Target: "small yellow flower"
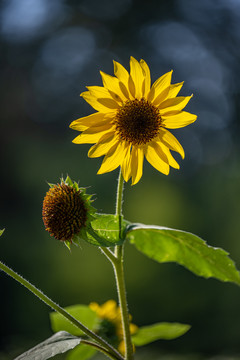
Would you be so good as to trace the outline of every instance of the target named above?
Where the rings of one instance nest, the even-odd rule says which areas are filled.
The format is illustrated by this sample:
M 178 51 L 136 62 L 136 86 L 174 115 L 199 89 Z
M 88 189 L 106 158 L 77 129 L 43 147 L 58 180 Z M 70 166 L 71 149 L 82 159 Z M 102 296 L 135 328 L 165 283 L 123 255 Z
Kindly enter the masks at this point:
M 121 353 L 124 355 L 125 349 L 123 338 L 123 332 L 120 309 L 117 304 L 114 300 L 110 300 L 104 303 L 105 304 L 100 305 L 95 302 L 90 303 L 89 307 L 97 314 L 100 319 L 98 326 L 97 324 L 96 332 L 108 341 L 114 346 L 116 346 Z M 130 331 L 132 335 L 137 332 L 138 328 L 135 324 L 130 323 Z M 131 316 L 130 319 L 131 321 Z
M 103 86 L 87 86 L 88 91 L 82 93 L 81 95 L 97 112 L 85 117 L 79 118 L 71 123 L 70 128 L 83 132 L 72 141 L 77 144 L 82 144 L 86 143 L 93 144 L 88 153 L 88 157 L 99 157 L 105 155 L 98 174 L 109 172 L 120 166 L 125 182 L 132 178 L 132 184 L 136 184 L 142 176 L 144 156 L 154 168 L 164 174 L 168 175 L 170 166 L 179 170 L 179 165 L 173 157 L 170 151 L 177 151 L 184 159 L 184 151 L 180 143 L 167 129 L 172 129 L 184 127 L 195 121 L 197 116 L 188 112 L 182 111 L 192 97 L 177 96 L 182 87 L 183 83 L 171 84 L 172 71 L 165 74 L 155 81 L 152 87 L 149 67 L 143 59 L 139 62 L 131 56 L 130 61 L 130 73 L 119 63 L 114 61 L 114 77 L 100 71 L 102 78 Z

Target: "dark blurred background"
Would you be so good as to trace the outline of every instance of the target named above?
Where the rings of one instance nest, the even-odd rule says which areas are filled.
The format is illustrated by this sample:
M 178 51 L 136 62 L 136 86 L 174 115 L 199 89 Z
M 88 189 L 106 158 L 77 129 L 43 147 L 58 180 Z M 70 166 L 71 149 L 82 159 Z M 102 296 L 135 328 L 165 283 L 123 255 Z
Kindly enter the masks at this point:
M 99 176 L 95 174 L 103 159 L 87 159 L 88 145 L 75 145 L 70 142 L 78 134 L 69 128 L 71 121 L 95 111 L 79 95 L 87 85 L 101 85 L 99 69 L 113 75 L 113 59 L 120 62 L 128 69 L 130 56 L 144 59 L 150 66 L 153 80 L 173 68 L 173 82 L 186 81 L 180 95 L 186 96 L 195 93 L 186 110 L 198 114 L 197 123 L 174 132 L 187 153 L 184 162 L 176 155 L 181 167 L 180 171 L 172 169 L 167 178 L 145 163 L 143 179 L 132 188 L 129 182 L 125 188 L 124 216 L 129 220 L 178 228 L 196 233 L 213 246 L 222 247 L 227 250 L 240 269 L 240 203 L 239 91 L 240 86 L 240 0 L 234 0 L 101 0 L 2 0 L 0 4 L 1 140 L 1 186 L 1 228 L 7 228 L 1 239 L 1 260 L 28 279 L 63 306 L 94 301 L 102 303 L 111 298 L 117 299 L 111 266 L 96 248 L 83 243 L 81 248 L 74 248 L 70 254 L 64 245 L 50 237 L 44 229 L 41 217 L 42 201 L 48 188 L 47 181 L 54 183 L 63 175 L 68 174 L 96 195 L 95 207 L 100 211 L 113 213 L 118 171 Z M 159 341 L 145 348 L 145 352 L 160 354 L 178 354 L 185 358 L 190 354 L 203 357 L 224 356 L 229 359 L 240 358 L 240 290 L 237 286 L 212 279 L 201 279 L 176 264 L 157 264 L 142 255 L 128 243 L 126 249 L 126 267 L 129 308 L 135 323 L 141 325 L 162 321 L 175 321 L 192 324 L 192 329 L 188 334 L 174 341 Z M 0 360 L 8 360 L 51 335 L 47 307 L 24 288 L 4 274 L 0 273 L 0 307 L 1 331 Z

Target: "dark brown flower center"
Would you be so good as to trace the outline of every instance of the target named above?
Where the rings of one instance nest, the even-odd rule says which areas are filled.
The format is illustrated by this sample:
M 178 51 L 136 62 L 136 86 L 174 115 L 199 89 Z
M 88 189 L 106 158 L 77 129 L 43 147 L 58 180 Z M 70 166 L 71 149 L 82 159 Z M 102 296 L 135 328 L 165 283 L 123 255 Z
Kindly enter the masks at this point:
M 82 228 L 86 225 L 87 217 L 87 209 L 84 201 L 82 198 L 80 190 L 76 190 L 76 189 L 65 184 L 58 184 L 51 188 L 50 188 L 45 197 L 43 203 L 43 208 L 42 212 L 43 220 L 46 229 L 50 234 L 50 235 L 55 237 L 56 239 L 64 241 L 70 241 L 74 235 L 79 233 Z
M 141 145 L 147 143 L 157 136 L 159 129 L 161 125 L 161 118 L 160 113 L 158 108 L 147 101 L 147 100 L 143 98 L 139 100 L 137 99 L 132 100 L 128 100 L 117 112 L 115 120 L 116 129 L 119 136 L 121 140 L 127 141 L 134 145 Z

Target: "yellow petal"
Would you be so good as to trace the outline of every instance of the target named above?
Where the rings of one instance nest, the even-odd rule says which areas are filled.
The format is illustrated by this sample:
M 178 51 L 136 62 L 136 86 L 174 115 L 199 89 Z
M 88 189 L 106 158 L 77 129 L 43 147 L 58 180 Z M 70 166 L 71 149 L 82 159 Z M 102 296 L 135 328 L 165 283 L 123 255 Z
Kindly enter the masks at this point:
M 129 75 L 128 71 L 119 63 L 115 61 L 113 61 L 114 65 L 114 73 L 115 75 L 119 80 L 121 82 L 125 85 L 126 89 L 128 87 L 128 83 Z
M 102 104 L 107 104 L 107 106 L 114 109 L 119 107 L 119 101 L 121 105 L 122 103 L 122 101 L 119 96 L 115 94 L 107 89 L 103 87 L 97 86 L 89 86 L 87 87 L 90 93 L 96 100 Z
M 161 128 L 159 132 L 159 134 L 158 139 L 165 145 L 170 149 L 179 153 L 184 160 L 185 155 L 184 150 L 181 145 L 173 134 L 170 133 L 167 129 Z
M 172 167 L 178 169 L 180 168 L 179 164 L 178 164 L 172 155 L 168 147 L 163 144 L 160 140 L 157 140 L 156 142 L 161 150 L 161 152 L 163 152 L 166 156 L 168 164 Z
M 103 113 L 107 113 L 113 111 L 113 109 L 117 109 L 119 106 L 114 100 L 109 97 L 110 98 L 96 98 L 90 91 L 86 91 L 81 94 L 82 97 L 96 110 Z
M 180 82 L 182 83 L 171 84 L 170 87 L 168 95 L 168 98 L 172 98 L 177 96 L 180 91 L 182 87 L 184 82 Z
M 126 142 L 119 142 L 113 146 L 111 150 L 104 158 L 101 166 L 99 170 L 98 169 L 98 174 L 101 174 L 112 171 L 118 167 L 123 161 L 126 154 L 127 149 Z
M 130 323 L 130 332 L 131 334 L 135 334 L 138 330 L 139 329 L 138 326 L 132 323 Z
M 73 141 L 73 143 L 80 144 L 92 144 L 96 143 L 100 140 L 102 136 L 109 132 L 109 133 L 113 132 L 113 128 L 107 128 L 104 126 L 102 130 L 100 126 L 99 129 L 99 131 L 96 131 L 96 130 L 91 133 L 87 132 L 89 130 L 87 130 L 83 133 L 75 138 Z
M 134 99 L 135 97 L 135 85 L 133 81 L 131 74 L 129 77 L 128 85 L 129 93 L 129 97 L 130 99 Z
M 111 110 L 109 110 L 109 111 L 118 109 L 120 106 L 115 100 L 108 98 L 100 98 L 96 101 L 101 104 Z
M 104 114 L 99 112 L 75 120 L 70 124 L 70 128 L 81 131 L 83 131 L 89 127 L 93 125 L 96 125 L 104 120 Z
M 159 171 L 166 175 L 170 174 L 169 173 L 169 164 L 164 161 L 163 160 L 159 155 L 158 151 L 158 147 L 156 143 L 155 142 L 151 142 L 153 143 L 148 144 L 145 151 L 145 155 L 148 162 L 155 168 Z
M 119 86 L 119 81 L 117 78 L 100 71 L 104 87 L 109 90 L 110 93 L 113 98 L 118 102 L 122 102 L 126 100 L 126 98 L 122 92 Z
M 140 64 L 143 70 L 145 80 L 144 83 L 144 92 L 143 96 L 147 98 L 148 94 L 150 90 L 151 84 L 151 79 L 150 70 L 147 64 L 144 60 L 141 59 L 140 62 Z
M 91 92 L 89 93 L 97 99 L 100 98 L 110 98 L 111 100 L 111 96 L 109 92 L 105 87 L 99 86 L 89 86 L 85 87 Z
M 155 100 L 156 100 L 158 104 L 167 96 L 170 84 L 171 83 L 172 71 L 170 71 L 162 76 L 154 82 L 148 96 L 148 100 L 153 103 L 155 104 Z
M 180 111 L 186 106 L 193 95 L 185 97 L 180 96 L 175 98 L 169 98 L 161 103 L 158 107 L 160 109 L 161 113 L 161 115 L 167 114 L 169 112 L 176 111 Z
M 120 81 L 119 84 L 120 89 L 123 94 L 128 101 L 130 99 L 130 95 L 127 87 Z
M 105 123 L 103 125 L 99 125 L 98 127 L 98 125 L 90 127 L 83 132 L 83 134 L 93 134 L 107 130 L 109 131 L 113 131 L 114 127 L 114 125 L 110 123 L 108 119 L 106 119 Z
M 124 180 L 127 182 L 131 176 L 131 145 L 129 145 L 126 155 L 121 166 L 121 168 Z
M 91 147 L 88 153 L 88 157 L 99 157 L 107 154 L 115 144 L 117 140 L 113 133 L 108 133 L 104 135 L 98 143 Z
M 172 129 L 184 127 L 194 122 L 197 118 L 197 116 L 188 112 L 182 111 L 177 114 L 173 115 L 163 115 L 162 118 L 162 126 L 166 127 L 167 128 Z
M 139 99 L 143 97 L 142 88 L 144 77 L 142 68 L 139 63 L 135 58 L 131 56 L 130 61 L 130 76 L 132 79 L 135 86 L 135 98 Z
M 134 185 L 141 179 L 143 171 L 143 165 L 144 155 L 143 148 L 141 147 L 133 146 L 131 154 L 131 169 L 132 181 L 132 185 Z

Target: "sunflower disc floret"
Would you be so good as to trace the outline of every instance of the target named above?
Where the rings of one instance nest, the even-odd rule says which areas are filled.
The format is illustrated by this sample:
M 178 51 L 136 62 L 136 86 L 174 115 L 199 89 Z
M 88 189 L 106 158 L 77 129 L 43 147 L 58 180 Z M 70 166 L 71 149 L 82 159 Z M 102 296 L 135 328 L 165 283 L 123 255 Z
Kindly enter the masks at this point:
M 74 241 L 75 237 L 78 237 L 84 234 L 87 230 L 88 226 L 93 218 L 92 215 L 95 209 L 91 205 L 91 195 L 87 195 L 85 188 L 80 188 L 76 182 L 73 183 L 68 176 L 65 181 L 62 178 L 60 184 L 50 184 L 50 188 L 45 197 L 43 203 L 42 215 L 45 228 L 50 234 L 58 240 L 63 241 L 68 244 Z
M 168 129 L 174 129 L 184 127 L 194 122 L 198 116 L 182 110 L 193 96 L 177 96 L 184 83 L 171 84 L 172 70 L 157 79 L 151 86 L 151 79 L 149 67 L 143 59 L 139 62 L 131 56 L 130 61 L 130 73 L 119 63 L 114 61 L 114 77 L 100 71 L 104 86 L 90 86 L 81 95 L 97 112 L 85 117 L 80 118 L 72 122 L 70 127 L 82 133 L 72 141 L 77 144 L 82 144 L 86 143 L 93 144 L 88 153 L 88 157 L 96 157 L 105 156 L 98 172 L 100 174 L 112 171 L 120 166 L 125 182 L 132 178 L 132 184 L 136 184 L 142 178 L 144 157 L 155 168 L 165 175 L 169 174 L 170 166 L 179 170 L 179 165 L 172 155 L 171 151 L 177 152 L 184 158 L 184 150 L 176 138 Z

